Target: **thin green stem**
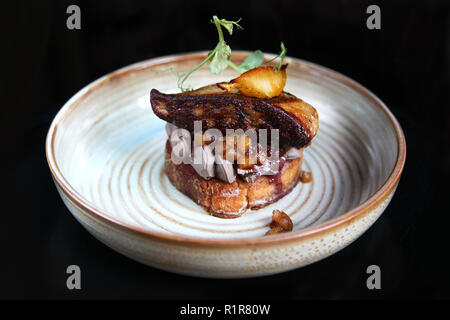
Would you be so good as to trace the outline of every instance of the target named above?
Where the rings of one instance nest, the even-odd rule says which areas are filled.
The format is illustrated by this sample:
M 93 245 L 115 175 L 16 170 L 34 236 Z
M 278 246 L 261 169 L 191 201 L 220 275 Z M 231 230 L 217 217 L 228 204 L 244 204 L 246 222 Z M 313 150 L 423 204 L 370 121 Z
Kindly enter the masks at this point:
M 228 60 L 228 65 L 237 71 L 237 72 L 241 73 L 244 71 L 241 69 L 237 66 L 230 60 Z
M 218 44 L 213 51 L 211 51 L 207 57 L 199 64 L 191 70 L 188 72 L 184 73 L 178 81 L 178 87 L 182 90 L 180 91 L 184 91 L 186 90 L 182 87 L 185 81 L 190 75 L 201 67 L 214 56 L 220 46 L 224 41 L 224 38 L 222 28 L 220 24 L 220 20 L 216 17 L 218 16 L 213 16 L 213 21 L 217 29 L 219 38 L 219 42 Z
M 213 21 L 217 29 L 219 37 L 219 43 L 220 43 L 224 42 L 224 38 L 222 28 L 220 24 L 220 21 L 217 16 L 213 16 Z
M 208 61 L 209 61 L 212 56 L 216 53 L 217 49 L 217 46 L 214 50 L 209 53 L 209 54 L 203 61 L 188 72 L 184 73 L 183 74 L 179 79 L 178 82 L 178 87 L 182 90 L 180 91 L 185 91 L 183 87 L 183 85 L 185 81 L 190 75 L 201 67 Z

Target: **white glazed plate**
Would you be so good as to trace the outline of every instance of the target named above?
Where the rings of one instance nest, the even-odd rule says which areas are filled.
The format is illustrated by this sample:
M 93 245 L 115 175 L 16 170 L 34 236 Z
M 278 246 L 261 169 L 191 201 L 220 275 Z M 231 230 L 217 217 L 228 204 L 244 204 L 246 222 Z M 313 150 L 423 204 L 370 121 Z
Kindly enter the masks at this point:
M 306 184 L 299 183 L 291 193 L 275 203 L 260 210 L 250 210 L 238 219 L 223 219 L 211 216 L 203 209 L 172 186 L 163 171 L 165 135 L 164 122 L 155 116 L 150 108 L 149 93 L 153 87 L 164 93 L 177 93 L 175 70 L 182 71 L 189 69 L 204 58 L 205 52 L 159 58 L 135 64 L 105 76 L 84 88 L 66 103 L 55 118 L 49 130 L 46 147 L 47 159 L 57 187 L 65 203 L 74 216 L 89 232 L 114 249 L 138 261 L 173 272 L 208 277 L 245 277 L 275 273 L 299 267 L 323 258 L 343 248 L 369 228 L 385 209 L 395 190 L 405 161 L 406 145 L 401 127 L 386 106 L 368 90 L 344 76 L 318 65 L 288 57 L 288 76 L 285 90 L 313 105 L 319 112 L 319 130 L 310 147 L 305 150 L 302 169 L 313 173 L 313 182 Z M 264 235 L 269 228 L 273 209 L 281 209 L 290 215 L 294 225 L 293 232 L 268 237 Z M 189 84 L 194 88 L 221 81 L 227 81 L 238 75 L 232 69 L 216 77 L 203 67 L 189 78 Z M 241 61 L 248 53 L 239 51 L 232 58 L 237 62 Z

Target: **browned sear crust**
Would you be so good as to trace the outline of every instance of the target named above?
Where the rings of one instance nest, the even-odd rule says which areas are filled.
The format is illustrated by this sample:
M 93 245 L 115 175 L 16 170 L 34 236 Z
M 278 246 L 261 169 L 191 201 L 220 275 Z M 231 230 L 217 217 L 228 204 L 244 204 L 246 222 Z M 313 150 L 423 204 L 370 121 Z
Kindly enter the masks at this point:
M 245 131 L 249 129 L 279 129 L 280 145 L 284 146 L 303 147 L 308 145 L 317 132 L 318 126 L 318 113 L 312 106 L 291 94 L 283 92 L 278 96 L 271 98 L 257 98 L 245 96 L 237 92 L 228 92 L 215 84 L 192 91 L 176 94 L 164 94 L 155 89 L 151 91 L 150 98 L 153 111 L 160 118 L 179 127 L 186 129 L 192 132 L 194 128 L 194 121 L 202 121 L 202 129 L 215 128 L 221 130 L 224 135 L 227 129 L 234 129 L 239 128 Z

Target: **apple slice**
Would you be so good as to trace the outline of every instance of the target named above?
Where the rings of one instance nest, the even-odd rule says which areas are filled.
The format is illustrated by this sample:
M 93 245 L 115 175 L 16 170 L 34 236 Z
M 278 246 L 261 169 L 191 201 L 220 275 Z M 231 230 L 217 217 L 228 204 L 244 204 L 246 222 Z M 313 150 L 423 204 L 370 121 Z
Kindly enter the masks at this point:
M 274 70 L 274 68 L 270 66 L 261 66 L 250 70 L 242 74 L 237 78 L 234 79 L 227 83 L 219 83 L 218 85 L 222 88 L 228 91 L 235 89 L 239 90 L 240 93 L 246 96 L 261 98 L 270 98 L 278 96 L 282 93 L 286 83 L 286 72 L 287 64 L 282 66 L 279 71 Z

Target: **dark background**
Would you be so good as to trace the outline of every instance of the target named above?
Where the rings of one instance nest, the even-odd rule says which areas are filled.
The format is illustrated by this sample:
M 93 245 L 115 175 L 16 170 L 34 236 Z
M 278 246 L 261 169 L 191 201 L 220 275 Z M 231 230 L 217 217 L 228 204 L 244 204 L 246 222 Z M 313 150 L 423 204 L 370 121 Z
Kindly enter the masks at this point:
M 164 299 L 241 298 L 254 299 L 271 298 L 342 299 L 367 298 L 450 298 L 449 228 L 450 128 L 449 96 L 450 56 L 450 1 L 271 1 L 243 1 L 32 1 L 15 1 L 1 4 L 2 55 L 1 98 L 3 185 L 0 227 L 0 298 L 160 298 Z M 109 249 L 85 231 L 64 206 L 53 184 L 44 153 L 45 136 L 52 120 L 61 106 L 81 88 L 104 74 L 138 61 L 169 54 L 212 49 L 217 42 L 216 29 L 208 22 L 213 14 L 229 19 L 241 18 L 244 29 L 227 38 L 232 49 L 260 50 L 278 53 L 280 40 L 286 44 L 289 55 L 314 62 L 346 74 L 371 90 L 387 104 L 404 128 L 407 144 L 407 161 L 397 193 L 381 218 L 361 237 L 347 248 L 324 260 L 298 270 L 267 277 L 238 280 L 215 280 L 186 277 L 160 271 L 137 263 Z M 78 264 L 82 271 L 82 291 L 66 290 L 66 266 Z M 366 287 L 366 267 L 372 264 L 380 265 L 382 274 L 382 290 L 369 291 Z M 368 30 L 366 9 L 371 3 L 381 6 L 381 30 Z M 72 3 L 81 7 L 81 30 L 68 30 L 66 9 Z

